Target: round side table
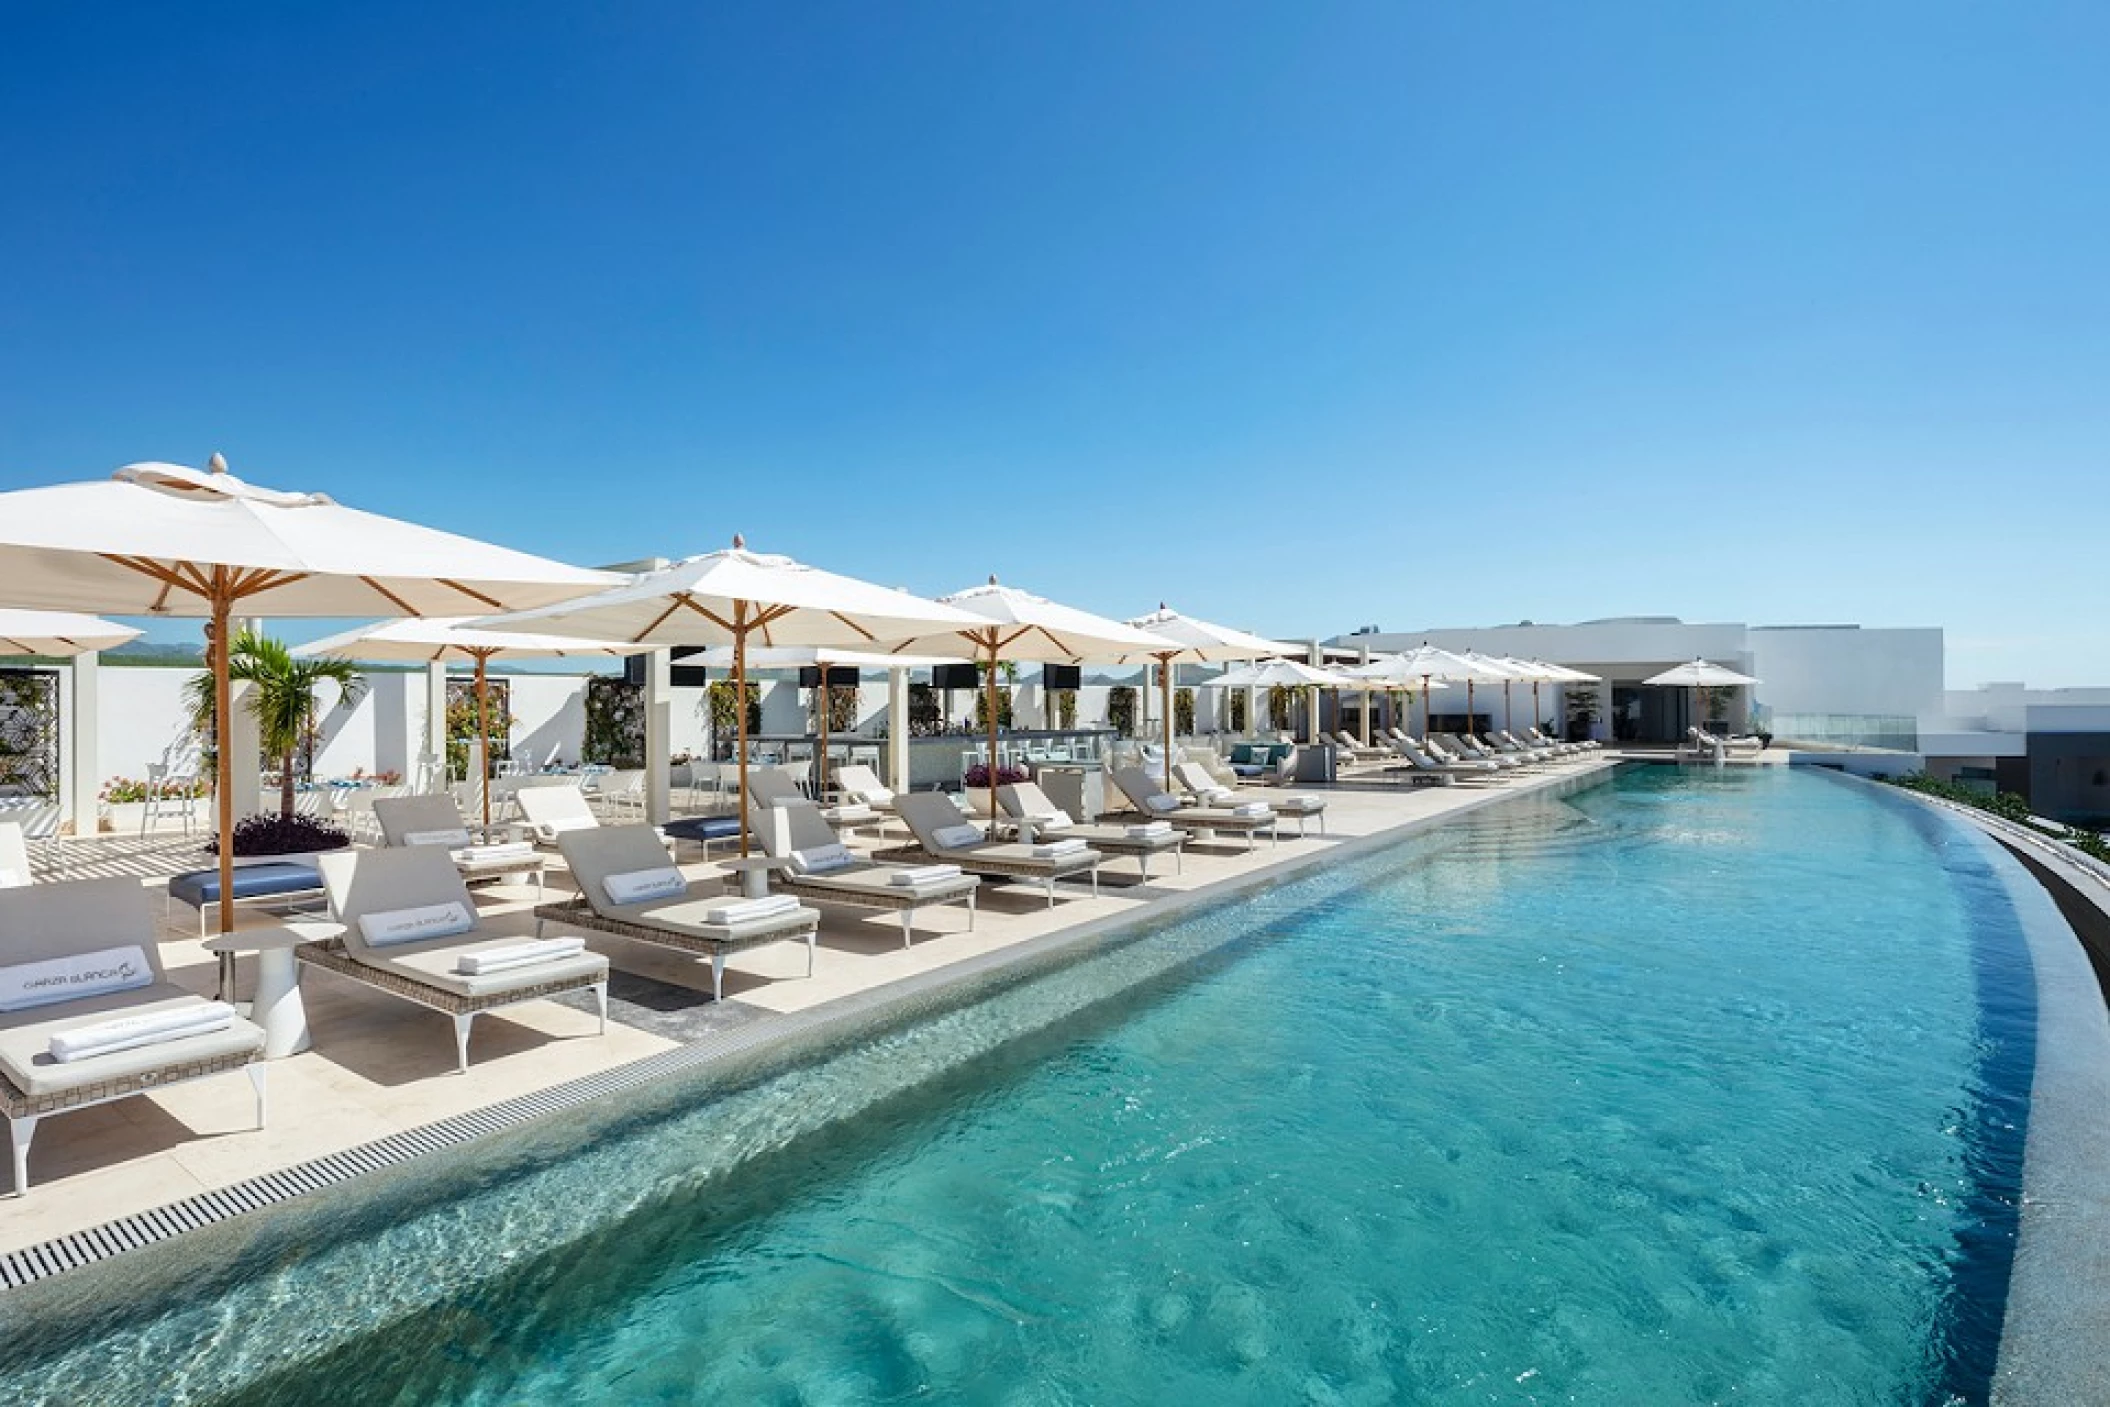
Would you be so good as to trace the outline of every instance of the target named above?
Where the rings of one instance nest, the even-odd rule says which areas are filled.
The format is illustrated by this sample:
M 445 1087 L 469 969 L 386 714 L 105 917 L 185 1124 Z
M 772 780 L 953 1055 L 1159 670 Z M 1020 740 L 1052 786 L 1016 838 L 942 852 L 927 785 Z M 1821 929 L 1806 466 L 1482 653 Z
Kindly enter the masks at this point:
M 304 943 L 329 941 L 345 932 L 342 924 L 327 922 L 298 922 L 281 925 L 233 930 L 207 939 L 204 946 L 230 963 L 235 953 L 254 952 L 258 959 L 258 982 L 249 1018 L 265 1030 L 264 1059 L 284 1058 L 310 1049 L 311 1040 L 299 986 L 299 965 L 293 950 Z M 223 997 L 232 998 L 230 979 Z

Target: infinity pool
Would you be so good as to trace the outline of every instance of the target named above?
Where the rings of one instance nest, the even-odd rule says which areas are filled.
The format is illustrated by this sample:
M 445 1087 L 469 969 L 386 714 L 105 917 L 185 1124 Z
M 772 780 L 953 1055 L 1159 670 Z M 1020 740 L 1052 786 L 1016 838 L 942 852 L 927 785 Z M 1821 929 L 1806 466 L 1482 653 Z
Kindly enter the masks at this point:
M 1522 800 L 1172 924 L 948 1019 L 865 1043 L 835 1064 L 595 1131 L 583 1147 L 491 1172 L 358 1238 L 313 1212 L 313 1248 L 202 1281 L 197 1301 L 153 1317 L 114 1315 L 39 1355 L 10 1334 L 18 1399 L 151 1364 L 153 1398 L 251 1403 L 1604 1403 L 1937 1403 L 1982 1400 L 1992 1370 L 2012 1244 L 2033 1037 L 2032 974 L 2016 920 L 1984 845 L 1911 804 L 1788 769 L 1637 769 L 1563 800 Z M 388 1297 L 417 1308 L 356 1333 L 329 1333 L 346 1307 Z M 860 1079 L 871 1086 L 836 1119 L 814 1116 Z M 1061 1013 L 1051 1024 L 994 1016 L 1006 1004 Z

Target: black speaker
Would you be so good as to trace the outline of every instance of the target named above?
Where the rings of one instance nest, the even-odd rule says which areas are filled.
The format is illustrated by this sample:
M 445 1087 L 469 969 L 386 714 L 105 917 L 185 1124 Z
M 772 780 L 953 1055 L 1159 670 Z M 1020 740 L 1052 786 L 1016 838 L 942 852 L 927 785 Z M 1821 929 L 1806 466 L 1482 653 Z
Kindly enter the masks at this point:
M 980 679 L 978 666 L 971 664 L 933 666 L 932 684 L 934 688 L 943 690 L 960 689 L 972 690 L 979 687 Z
M 1048 664 L 1042 667 L 1042 684 L 1045 690 L 1077 690 L 1082 688 L 1082 668 L 1078 665 Z

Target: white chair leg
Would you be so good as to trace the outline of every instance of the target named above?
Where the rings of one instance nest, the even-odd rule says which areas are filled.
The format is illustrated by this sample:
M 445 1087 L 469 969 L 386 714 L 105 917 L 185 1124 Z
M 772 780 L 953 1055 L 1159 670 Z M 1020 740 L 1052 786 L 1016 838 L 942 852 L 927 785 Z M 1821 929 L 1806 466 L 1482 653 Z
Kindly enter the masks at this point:
M 458 1057 L 457 1073 L 466 1074 L 468 1066 L 468 1051 L 471 1027 L 475 1013 L 459 1013 L 453 1015 Z
M 976 918 L 976 896 L 975 891 L 969 890 L 967 900 L 969 921 L 968 928 L 970 932 L 974 931 Z
M 1141 879 L 1143 883 L 1147 884 L 1149 876 L 1150 853 L 1147 849 L 1138 853 L 1138 857 Z
M 912 946 L 912 922 L 914 910 L 910 908 L 904 908 L 901 913 L 902 942 L 905 949 Z
M 713 996 L 714 1002 L 722 1002 L 722 985 L 725 962 L 723 952 L 713 954 L 712 959 L 713 981 Z
M 13 1184 L 16 1197 L 26 1195 L 29 1186 L 28 1157 L 39 1116 L 25 1115 L 8 1119 L 13 1156 Z
M 807 932 L 808 964 L 806 976 L 810 979 L 814 974 L 817 949 L 817 926 Z
M 603 1035 L 607 1034 L 608 1010 L 608 982 L 592 984 L 597 1000 L 599 1016 L 599 1034 Z
M 1099 877 L 1097 865 L 1095 863 L 1090 872 L 1092 896 L 1095 899 L 1099 897 Z
M 261 1059 L 251 1062 L 245 1069 L 253 1088 L 257 1113 L 257 1126 L 260 1130 L 267 1125 L 268 1107 L 266 1072 L 266 1065 Z

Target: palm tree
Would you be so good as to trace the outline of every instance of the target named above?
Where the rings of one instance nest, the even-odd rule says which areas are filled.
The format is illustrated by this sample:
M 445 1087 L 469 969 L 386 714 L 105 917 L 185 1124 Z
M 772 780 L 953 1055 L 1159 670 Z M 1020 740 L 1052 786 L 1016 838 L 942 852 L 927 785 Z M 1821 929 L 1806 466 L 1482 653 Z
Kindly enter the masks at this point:
M 247 704 L 258 721 L 262 750 L 280 761 L 282 819 L 296 814 L 295 757 L 311 741 L 318 721 L 317 687 L 326 680 L 338 684 L 345 702 L 355 702 L 366 686 L 353 663 L 345 660 L 297 658 L 279 641 L 247 630 L 233 639 L 229 657 L 231 679 L 253 684 Z M 210 737 L 214 724 L 213 682 L 209 672 L 191 680 L 186 690 L 194 725 Z

